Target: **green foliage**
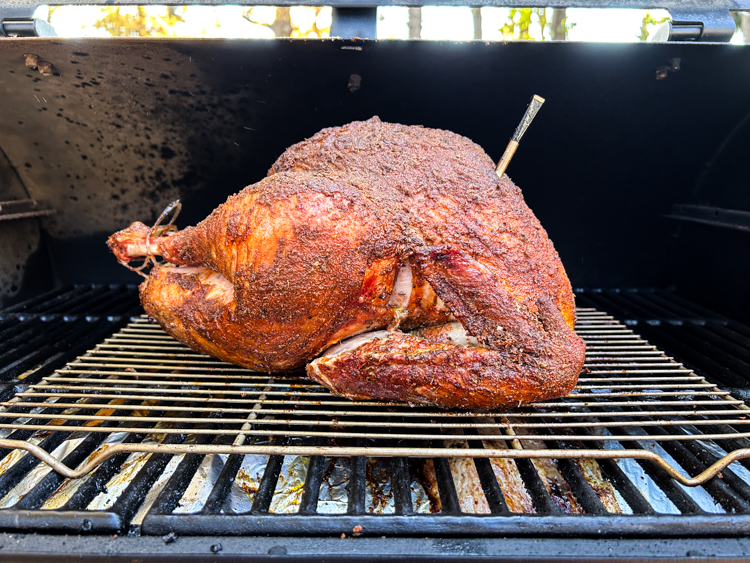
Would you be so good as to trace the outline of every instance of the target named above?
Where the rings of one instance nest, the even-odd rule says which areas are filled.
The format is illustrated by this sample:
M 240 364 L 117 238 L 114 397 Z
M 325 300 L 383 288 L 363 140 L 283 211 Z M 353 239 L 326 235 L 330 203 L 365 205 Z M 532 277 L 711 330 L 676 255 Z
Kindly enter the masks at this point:
M 644 16 L 638 37 L 640 41 L 647 41 L 650 34 L 649 26 L 661 24 L 669 20 L 668 16 L 656 19 L 648 11 Z
M 507 23 L 500 28 L 504 40 L 532 40 L 536 39 L 543 40 L 547 39 L 558 40 L 567 40 L 568 33 L 576 24 L 568 23 L 565 9 L 543 8 L 529 8 L 515 9 L 510 9 Z M 541 37 L 537 38 L 531 36 L 530 29 L 534 23 L 539 25 L 541 32 Z
M 136 36 L 143 37 L 166 36 L 175 36 L 174 25 L 185 20 L 174 11 L 178 8 L 170 7 L 164 7 L 161 14 L 152 9 L 142 6 L 119 6 L 102 8 L 103 17 L 93 25 L 97 28 L 106 30 L 113 36 Z

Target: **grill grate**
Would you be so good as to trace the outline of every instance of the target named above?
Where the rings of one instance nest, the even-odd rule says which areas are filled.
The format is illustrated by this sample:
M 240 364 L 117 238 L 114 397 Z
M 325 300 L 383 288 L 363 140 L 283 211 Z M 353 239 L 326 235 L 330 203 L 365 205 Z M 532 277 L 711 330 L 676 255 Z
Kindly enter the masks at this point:
M 657 455 L 646 451 L 611 451 L 599 444 L 604 439 L 635 443 L 643 438 L 630 429 L 659 428 L 650 438 L 655 441 L 750 438 L 750 410 L 743 403 L 665 355 L 610 316 L 594 310 L 578 310 L 577 332 L 587 341 L 587 367 L 572 395 L 563 399 L 538 403 L 533 407 L 483 413 L 480 421 L 476 413 L 452 412 L 371 401 L 354 402 L 331 395 L 325 388 L 298 375 L 268 376 L 223 363 L 189 349 L 141 317 L 85 355 L 3 404 L 7 410 L 0 412 L 0 430 L 76 431 L 83 424 L 90 433 L 112 433 L 111 424 L 118 423 L 117 432 L 209 435 L 229 438 L 227 445 L 158 446 L 121 445 L 103 450 L 77 471 L 55 461 L 54 468 L 68 476 L 83 476 L 109 457 L 121 451 L 229 453 L 246 453 L 349 456 L 353 455 L 447 457 L 637 457 L 653 459 L 684 484 L 700 484 L 723 469 L 720 465 L 694 479 L 687 479 Z M 467 440 L 466 433 L 512 438 L 513 451 L 471 449 L 458 453 L 445 450 L 445 442 Z M 527 442 L 539 442 L 541 432 L 545 441 L 574 440 L 587 443 L 587 450 L 549 452 L 523 446 Z M 334 439 L 339 445 L 284 445 L 275 443 L 242 445 L 247 438 Z M 385 441 L 363 446 L 341 444 L 345 439 Z M 708 431 L 696 435 L 679 430 L 687 426 L 703 428 Z M 715 427 L 729 424 L 739 427 L 721 431 Z M 11 444 L 37 453 L 29 444 Z
M 745 534 L 750 527 L 750 465 L 750 431 L 745 404 L 650 344 L 613 317 L 591 308 L 578 310 L 577 330 L 588 343 L 586 369 L 575 392 L 568 398 L 490 413 L 460 413 L 370 401 L 354 402 L 332 396 L 321 386 L 293 374 L 270 377 L 232 366 L 189 350 L 141 316 L 82 356 L 3 403 L 0 415 L 0 445 L 9 449 L 0 451 L 0 528 L 28 527 L 98 532 L 137 530 L 147 534 L 350 533 L 362 525 L 365 534 L 565 533 L 592 534 L 696 534 L 695 526 L 711 524 L 711 533 Z M 586 518 L 535 519 L 531 528 L 518 525 L 533 515 L 586 514 Z
M 7 400 L 18 390 L 38 380 L 64 365 L 69 358 L 90 348 L 117 329 L 126 324 L 131 315 L 138 314 L 140 307 L 134 286 L 110 285 L 76 285 L 52 291 L 0 311 L 0 400 Z

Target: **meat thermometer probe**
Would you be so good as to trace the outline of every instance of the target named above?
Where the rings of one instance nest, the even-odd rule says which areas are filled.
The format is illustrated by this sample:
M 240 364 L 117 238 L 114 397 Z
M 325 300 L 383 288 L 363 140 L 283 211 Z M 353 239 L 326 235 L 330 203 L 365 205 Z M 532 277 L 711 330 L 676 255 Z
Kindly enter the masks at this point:
M 545 99 L 537 95 L 533 95 L 531 100 L 521 121 L 516 129 L 514 134 L 506 148 L 496 168 L 496 172 L 499 177 L 502 177 L 516 151 L 522 137 L 545 101 Z

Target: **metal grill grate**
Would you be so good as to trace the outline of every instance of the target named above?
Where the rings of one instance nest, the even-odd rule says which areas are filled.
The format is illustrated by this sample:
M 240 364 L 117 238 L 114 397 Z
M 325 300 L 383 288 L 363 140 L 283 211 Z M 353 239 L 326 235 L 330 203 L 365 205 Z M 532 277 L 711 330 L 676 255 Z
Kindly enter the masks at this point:
M 482 414 L 444 411 L 371 401 L 354 402 L 331 395 L 325 388 L 298 375 L 269 377 L 195 353 L 141 317 L 85 355 L 15 397 L 0 414 L 0 429 L 15 430 L 77 431 L 82 423 L 89 432 L 111 433 L 113 428 L 103 422 L 117 423 L 117 432 L 204 435 L 229 437 L 231 445 L 119 445 L 100 452 L 77 471 L 46 457 L 42 458 L 68 477 L 83 476 L 109 457 L 123 451 L 186 453 L 246 453 L 351 456 L 490 457 L 611 458 L 635 457 L 653 459 L 682 484 L 698 485 L 722 470 L 721 464 L 691 480 L 685 477 L 657 455 L 649 451 L 609 450 L 599 444 L 604 439 L 633 443 L 643 438 L 633 428 L 674 428 L 677 432 L 651 436 L 656 441 L 750 438 L 750 408 L 665 355 L 610 316 L 590 309 L 578 310 L 577 332 L 587 341 L 587 364 L 575 390 L 568 398 L 534 404 L 533 408 L 512 409 Z M 445 450 L 444 442 L 467 440 L 467 433 L 512 438 L 513 451 L 467 449 L 459 453 Z M 548 451 L 525 447 L 524 442 L 539 441 L 541 432 L 546 440 L 576 440 L 587 444 L 586 450 Z M 339 445 L 243 444 L 248 437 L 263 437 L 336 440 Z M 384 444 L 341 445 L 344 440 L 383 440 Z M 26 449 L 41 456 L 42 452 L 28 443 L 2 444 Z M 708 430 L 695 436 L 683 430 L 687 425 Z M 54 402 L 54 412 L 34 412 L 40 408 L 49 408 Z M 740 430 L 716 428 L 728 424 L 738 426 Z M 409 442 L 399 447 L 391 445 L 399 440 Z
M 79 354 L 90 348 L 117 329 L 125 325 L 130 317 L 141 311 L 135 286 L 109 285 L 75 285 L 52 291 L 0 311 L 0 400 L 8 399 L 19 389 L 28 384 L 38 382 L 40 378 L 53 372 L 74 355 Z
M 614 318 L 592 308 L 579 310 L 576 330 L 588 343 L 586 368 L 573 395 L 563 399 L 489 413 L 461 413 L 369 401 L 353 402 L 333 396 L 317 384 L 296 375 L 270 376 L 226 364 L 188 349 L 141 316 L 86 354 L 4 403 L 0 416 L 0 446 L 5 447 L 0 458 L 0 527 L 37 526 L 102 532 L 135 527 L 146 533 L 337 533 L 364 526 L 367 533 L 508 533 L 523 514 L 658 515 L 660 524 L 649 523 L 648 532 L 658 532 L 659 525 L 675 527 L 674 516 L 698 518 L 712 512 L 750 514 L 750 471 L 736 461 L 750 456 L 747 406 L 657 349 Z M 530 533 L 557 533 L 565 529 L 582 533 L 592 525 L 618 534 L 641 533 L 637 518 L 625 526 L 589 520 L 583 526 L 566 521 L 532 527 Z M 750 520 L 738 526 L 735 515 L 728 533 L 744 533 Z M 399 517 L 420 516 L 418 527 Z

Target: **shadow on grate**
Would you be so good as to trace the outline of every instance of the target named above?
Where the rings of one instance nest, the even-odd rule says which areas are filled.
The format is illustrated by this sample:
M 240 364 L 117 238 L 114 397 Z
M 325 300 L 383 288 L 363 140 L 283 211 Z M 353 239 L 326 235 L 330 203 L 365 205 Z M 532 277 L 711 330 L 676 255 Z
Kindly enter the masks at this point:
M 8 448 L 0 454 L 0 527 L 106 532 L 139 531 L 146 534 L 327 534 L 406 535 L 507 534 L 649 535 L 746 534 L 750 525 L 750 430 L 746 405 L 659 350 L 611 316 L 592 308 L 578 310 L 577 332 L 588 342 L 586 368 L 574 393 L 563 399 L 495 412 L 465 413 L 368 401 L 350 402 L 293 373 L 270 377 L 226 364 L 188 349 L 141 316 L 85 354 L 7 401 L 0 415 L 0 444 Z
M 744 400 L 750 399 L 750 328 L 683 299 L 666 290 L 577 290 L 577 303 L 605 310 L 631 325 L 637 325 L 639 332 L 651 342 L 686 364 L 697 373 L 719 384 L 733 395 Z
M 112 285 L 78 285 L 55 290 L 9 308 L 0 310 L 0 400 L 7 400 L 17 391 L 60 368 L 72 357 L 85 351 L 126 324 L 131 317 L 141 312 L 136 286 Z

